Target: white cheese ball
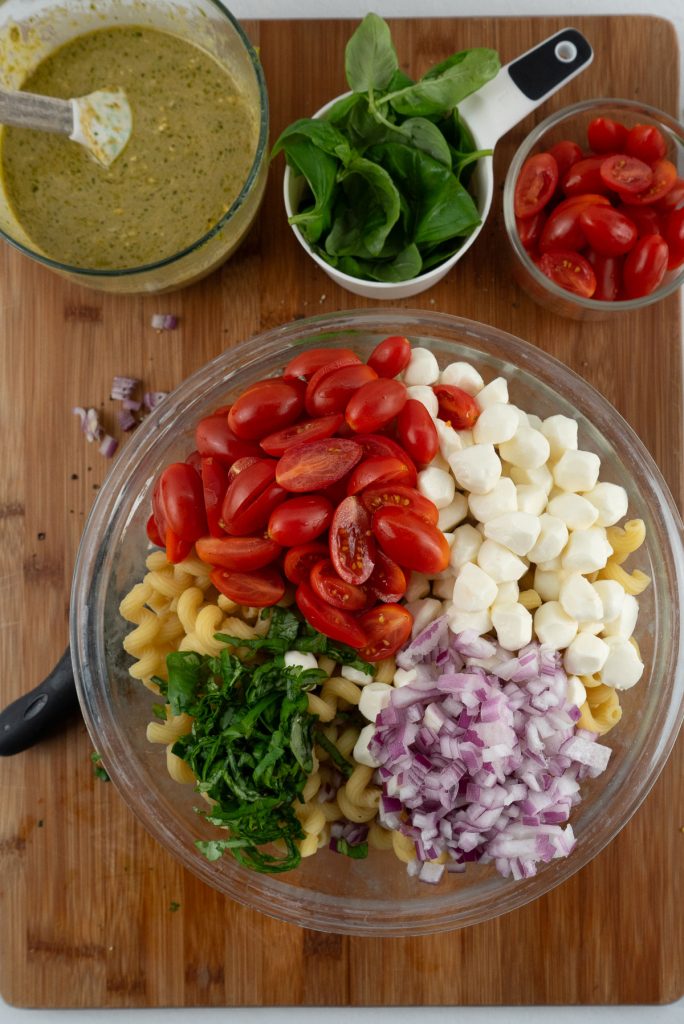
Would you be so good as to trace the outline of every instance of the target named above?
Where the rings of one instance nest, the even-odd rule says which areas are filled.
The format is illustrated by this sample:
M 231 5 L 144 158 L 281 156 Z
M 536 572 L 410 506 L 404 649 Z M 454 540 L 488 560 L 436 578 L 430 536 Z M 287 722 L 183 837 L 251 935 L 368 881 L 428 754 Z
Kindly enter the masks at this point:
M 404 372 L 404 382 L 407 387 L 418 385 L 431 385 L 437 382 L 440 374 L 438 362 L 434 354 L 426 348 L 417 346 L 412 348 L 410 360 Z
M 492 630 L 492 623 L 489 609 L 484 609 L 480 611 L 472 612 L 465 611 L 452 607 L 447 612 L 449 627 L 453 633 L 460 633 L 468 630 L 472 630 L 478 635 L 483 635 Z
M 572 532 L 562 555 L 562 565 L 564 570 L 568 572 L 576 571 L 586 575 L 603 568 L 612 553 L 612 548 L 608 542 L 604 528 L 598 527 L 593 527 L 589 529 Z
M 552 472 L 554 481 L 558 487 L 565 491 L 578 492 L 586 492 L 592 490 L 596 484 L 600 468 L 600 458 L 594 453 L 581 450 L 565 450 L 553 467 Z
M 464 429 L 462 430 L 458 430 L 457 433 L 461 444 L 461 448 L 468 448 L 472 446 L 474 442 L 472 430 Z
M 598 509 L 584 497 L 574 492 L 562 492 L 558 495 L 549 499 L 547 512 L 564 521 L 569 530 L 582 530 L 590 528 L 596 521 L 598 517 Z
M 527 484 L 536 486 L 542 488 L 548 496 L 553 486 L 553 477 L 549 469 L 545 464 L 535 469 L 528 469 L 515 466 L 511 466 L 509 473 L 512 480 L 517 484 Z
M 511 439 L 517 431 L 519 424 L 518 410 L 508 404 L 498 403 L 493 403 L 482 410 L 473 428 L 473 438 L 476 444 L 485 443 L 499 444 Z
M 442 614 L 443 610 L 441 601 L 433 598 L 428 597 L 416 602 L 407 603 L 406 607 L 413 617 L 412 638 L 414 638 L 431 622 Z
M 395 689 L 403 686 L 410 685 L 416 681 L 418 676 L 418 673 L 416 668 L 405 669 L 397 668 L 394 674 L 393 681 Z
M 465 524 L 454 530 L 454 539 L 450 553 L 450 568 L 457 570 L 468 562 L 475 562 L 482 543 L 482 537 L 476 528 L 469 524 Z
M 433 419 L 436 419 L 438 415 L 438 400 L 436 395 L 431 386 L 425 385 L 414 385 L 407 388 L 407 393 L 408 399 L 412 399 L 421 403 L 427 410 Z
M 497 404 L 507 404 L 509 399 L 508 392 L 508 385 L 506 379 L 499 376 L 482 388 L 475 396 L 476 402 L 481 411 L 492 405 Z
M 497 583 L 481 568 L 473 562 L 467 562 L 459 571 L 453 587 L 453 607 L 459 611 L 473 612 L 488 609 L 495 600 L 497 592 Z
M 464 495 L 460 493 L 455 493 L 453 500 L 449 505 L 439 509 L 438 528 L 442 531 L 450 531 L 467 517 L 468 510 L 468 503 Z
M 406 602 L 410 603 L 425 597 L 430 593 L 430 581 L 426 575 L 416 572 L 411 572 L 406 592 L 404 596 Z
M 608 645 L 600 637 L 581 631 L 571 642 L 565 651 L 563 662 L 565 670 L 568 674 L 581 676 L 590 675 L 601 671 L 607 659 L 609 651 Z
M 533 621 L 530 612 L 517 602 L 507 604 L 495 602 L 491 609 L 492 624 L 496 633 L 499 644 L 505 649 L 511 651 L 516 651 L 530 643 L 532 635 L 532 627 Z
M 597 580 L 593 586 L 601 601 L 602 605 L 602 613 L 600 617 L 603 622 L 607 623 L 617 618 L 622 610 L 625 597 L 625 592 L 621 584 L 614 580 Z
M 557 414 L 544 419 L 540 428 L 549 442 L 551 460 L 555 461 L 560 458 L 565 450 L 578 450 L 578 425 L 576 421 L 563 415 Z
M 318 662 L 314 654 L 307 652 L 303 652 L 296 650 L 286 651 L 284 658 L 284 663 L 286 667 L 299 667 L 305 670 L 318 668 Z
M 505 581 L 498 584 L 497 594 L 494 603 L 512 604 L 517 602 L 519 597 L 519 587 L 517 581 Z
M 607 482 L 598 482 L 592 489 L 584 493 L 584 498 L 594 505 L 598 511 L 597 525 L 607 527 L 615 524 L 626 515 L 628 506 L 628 498 L 624 487 Z
M 448 460 L 452 453 L 462 450 L 463 446 L 462 440 L 458 432 L 450 425 L 440 419 L 436 419 L 435 422 L 439 443 L 439 449 L 440 453 L 444 459 Z
M 452 474 L 444 470 L 431 465 L 417 473 L 417 488 L 420 493 L 429 500 L 439 509 L 445 508 L 453 501 L 455 493 L 455 481 Z
M 473 445 L 456 452 L 449 456 L 448 462 L 459 486 L 463 489 L 476 494 L 484 494 L 490 491 L 501 477 L 501 463 L 492 444 Z
M 368 721 L 375 722 L 378 713 L 389 705 L 391 700 L 392 687 L 384 683 L 373 682 L 364 687 L 361 693 L 358 707 L 360 711 Z
M 374 755 L 369 751 L 369 746 L 375 732 L 375 724 L 367 724 L 360 732 L 353 750 L 353 757 L 355 761 L 369 767 L 379 767 L 382 762 Z
M 440 375 L 439 382 L 443 384 L 454 385 L 460 388 L 468 394 L 472 396 L 476 395 L 484 387 L 484 383 L 483 379 L 477 370 L 469 363 L 457 361 L 449 364 Z
M 565 578 L 566 573 L 552 569 L 548 570 L 537 567 L 534 574 L 534 587 L 543 602 L 554 601 L 558 601 L 560 594 L 560 588 Z
M 540 517 L 545 510 L 547 505 L 547 495 L 543 488 L 530 484 L 515 484 L 517 505 L 518 510 L 524 512 Z M 510 479 L 506 477 L 501 479 Z
M 549 645 L 557 650 L 565 649 L 576 637 L 578 630 L 578 623 L 567 614 L 558 601 L 548 601 L 535 611 L 533 622 L 535 633 L 540 643 Z
M 443 601 L 451 601 L 453 594 L 454 585 L 456 577 L 455 573 L 445 573 L 440 575 L 440 578 L 433 580 L 431 587 L 432 596 Z
M 539 531 L 536 541 L 527 553 L 531 562 L 538 563 L 544 563 L 559 556 L 564 549 L 568 541 L 569 533 L 566 525 L 561 519 L 544 512 L 539 518 Z
M 559 594 L 559 600 L 563 608 L 570 617 L 581 623 L 588 623 L 600 619 L 603 608 L 601 599 L 589 580 L 585 577 L 578 573 L 570 573 L 561 584 Z
M 487 494 L 469 494 L 468 505 L 474 518 L 483 523 L 504 513 L 512 512 L 517 510 L 517 499 L 516 486 L 510 478 L 502 477 Z
M 341 676 L 359 685 L 363 686 L 372 682 L 374 677 L 372 672 L 368 673 L 348 665 L 343 665 L 340 671 Z
M 601 671 L 601 679 L 603 683 L 618 690 L 629 689 L 637 683 L 643 674 L 644 666 L 633 644 L 628 640 L 618 636 L 609 636 L 605 638 L 605 643 L 608 649 L 608 654 Z
M 499 453 L 502 459 L 518 468 L 525 469 L 538 469 L 547 463 L 549 456 L 549 443 L 544 435 L 533 427 L 529 426 L 519 426 L 513 437 L 499 446 Z
M 576 675 L 569 675 L 567 681 L 566 698 L 567 702 L 580 708 L 586 701 L 586 690 L 581 680 Z
M 477 564 L 497 583 L 513 581 L 517 581 L 524 575 L 528 568 L 527 563 L 517 556 L 508 548 L 494 540 L 486 539 L 482 543 L 477 553 Z
M 535 544 L 539 536 L 541 527 L 540 518 L 524 512 L 515 511 L 505 513 L 489 520 L 485 523 L 484 533 L 486 538 L 498 542 L 520 556 L 525 556 Z
M 632 636 L 638 617 L 638 603 L 635 596 L 625 593 L 621 609 L 616 618 L 610 621 L 605 621 L 603 632 L 604 637 L 613 636 L 617 636 L 627 640 Z

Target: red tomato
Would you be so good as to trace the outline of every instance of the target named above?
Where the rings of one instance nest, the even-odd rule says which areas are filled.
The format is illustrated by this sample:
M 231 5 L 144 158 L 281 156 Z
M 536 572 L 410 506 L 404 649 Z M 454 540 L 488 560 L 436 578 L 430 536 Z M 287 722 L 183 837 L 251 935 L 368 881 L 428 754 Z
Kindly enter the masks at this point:
M 312 543 L 293 547 L 288 550 L 284 558 L 283 567 L 287 579 L 296 584 L 308 582 L 311 570 L 316 563 L 329 557 L 329 549 L 326 543 Z
M 600 176 L 607 187 L 619 192 L 621 195 L 642 193 L 650 187 L 654 177 L 653 172 L 649 165 L 638 159 L 622 154 L 617 154 L 602 160 L 600 167 Z
M 326 559 L 316 563 L 311 571 L 309 580 L 311 588 L 321 599 L 336 608 L 342 608 L 352 612 L 367 607 L 367 594 L 363 588 L 350 583 L 340 577 L 336 572 L 330 560 Z
M 355 469 L 347 485 L 347 495 L 354 495 L 370 487 L 379 487 L 394 484 L 408 484 L 411 478 L 410 470 L 405 461 L 401 461 L 391 456 L 376 456 L 363 460 Z
M 261 448 L 271 456 L 281 456 L 291 445 L 306 441 L 325 439 L 336 433 L 344 421 L 343 413 L 333 415 L 316 419 L 302 421 L 282 430 L 269 435 L 260 441 Z
M 653 125 L 645 125 L 637 124 L 628 131 L 625 148 L 628 154 L 648 164 L 652 164 L 666 156 L 667 149 L 665 140 L 659 129 Z
M 205 418 L 198 423 L 195 432 L 195 444 L 202 457 L 213 456 L 230 465 L 238 459 L 249 456 L 258 456 L 262 454 L 256 444 L 239 439 L 229 427 L 226 414 L 215 413 Z
M 601 176 L 600 169 L 605 159 L 604 157 L 589 157 L 575 163 L 565 175 L 562 180 L 561 187 L 564 194 L 569 197 L 582 195 L 586 193 L 603 194 L 607 192 L 608 187 Z
M 641 206 L 634 206 L 626 204 L 622 204 L 617 207 L 618 211 L 631 220 L 636 225 L 638 237 L 648 234 L 657 234 L 661 233 L 660 221 L 658 211 L 653 207 L 649 205 Z
M 584 154 L 578 144 L 569 140 L 563 140 L 551 147 L 549 151 L 556 161 L 558 171 L 559 179 L 563 177 L 571 167 L 580 160 L 584 158 Z
M 434 503 L 419 493 L 416 489 L 400 484 L 392 484 L 387 486 L 367 489 L 360 494 L 360 498 L 365 508 L 371 515 L 379 509 L 385 507 L 395 507 L 405 510 L 409 510 L 434 525 L 438 523 L 439 513 Z
M 596 206 L 585 207 L 579 214 L 578 223 L 587 240 L 594 251 L 604 256 L 620 256 L 628 252 L 636 242 L 638 232 L 635 224 L 626 216 L 610 206 Z
M 589 125 L 587 131 L 588 144 L 595 153 L 613 153 L 623 150 L 628 136 L 628 129 L 620 123 L 605 117 L 597 117 Z
M 404 384 L 396 380 L 385 378 L 377 378 L 366 383 L 353 394 L 346 407 L 345 418 L 348 425 L 356 432 L 371 433 L 384 426 L 392 420 L 400 413 L 407 401 L 407 390 Z
M 638 298 L 652 293 L 660 285 L 667 269 L 669 254 L 667 242 L 660 235 L 651 235 L 640 238 L 626 258 L 623 271 L 623 280 L 624 294 L 627 299 Z
M 201 454 L 197 451 L 193 451 L 185 458 L 185 463 L 191 466 L 197 473 L 201 475 Z
M 373 434 L 358 434 L 354 439 L 362 448 L 365 457 L 384 456 L 392 456 L 405 463 L 408 469 L 410 479 L 406 482 L 411 486 L 415 486 L 417 479 L 417 471 L 410 457 L 398 443 L 388 436 Z
M 592 298 L 603 301 L 616 301 L 619 297 L 621 288 L 622 270 L 622 258 L 600 255 L 591 250 L 587 250 L 587 257 L 593 268 L 596 279 L 596 288 Z
M 348 355 L 344 355 L 336 357 L 319 367 L 313 374 L 308 381 L 305 394 L 305 407 L 309 416 L 318 416 L 322 414 L 317 412 L 311 404 L 314 393 L 325 378 L 327 376 L 342 368 L 350 366 L 358 366 L 361 361 L 353 352 Z M 339 410 L 334 411 L 344 412 L 344 406 Z
M 286 497 L 286 493 L 273 483 L 276 464 L 274 460 L 261 459 L 244 469 L 229 483 L 222 507 L 222 524 L 226 531 L 236 536 L 247 536 L 265 527 L 273 508 Z
M 468 429 L 473 427 L 479 416 L 480 410 L 474 398 L 462 389 L 454 385 L 442 384 L 433 385 L 433 390 L 438 400 L 439 406 L 439 417 L 457 430 Z
M 242 472 L 249 467 L 257 463 L 265 461 L 269 462 L 273 460 L 265 460 L 262 454 L 258 457 L 252 456 L 246 456 L 235 461 L 230 467 L 228 471 L 228 483 L 232 482 L 238 474 Z
M 220 538 L 210 537 L 201 538 L 196 542 L 195 547 L 198 557 L 206 563 L 216 567 L 245 572 L 263 568 L 275 560 L 281 552 L 281 546 L 269 538 L 254 536 L 246 536 L 232 537 L 224 536 Z
M 323 495 L 304 495 L 284 501 L 271 513 L 267 531 L 270 538 L 285 547 L 309 543 L 326 530 L 332 521 L 333 505 Z
M 684 208 L 684 179 L 677 178 L 672 187 L 662 198 L 657 201 L 656 206 L 659 213 L 662 212 L 668 213 L 674 210 Z
M 579 225 L 578 220 L 580 213 L 589 206 L 611 206 L 608 197 L 593 193 L 580 194 L 563 200 L 551 211 L 542 231 L 539 241 L 540 252 L 548 252 L 560 249 L 576 251 L 586 246 L 586 239 Z
M 277 464 L 276 479 L 279 485 L 289 491 L 299 493 L 324 489 L 349 473 L 362 457 L 363 449 L 355 440 L 333 437 L 328 439 L 303 442 L 288 448 Z
M 356 618 L 350 613 L 342 609 L 336 608 L 320 600 L 308 583 L 304 582 L 298 586 L 296 593 L 296 602 L 303 615 L 310 625 L 319 632 L 337 641 L 359 649 L 366 643 L 366 635 Z
M 204 503 L 209 531 L 213 537 L 222 537 L 224 532 L 220 524 L 222 514 L 222 505 L 228 485 L 228 475 L 225 465 L 215 457 L 210 456 L 201 459 L 201 473 Z
M 556 188 L 558 181 L 558 168 L 554 157 L 547 153 L 541 153 L 528 158 L 524 164 L 516 182 L 514 193 L 514 209 L 516 217 L 524 218 L 533 216 L 546 205 L 551 198 Z
M 547 214 L 545 210 L 541 210 L 536 214 L 530 217 L 522 219 L 516 217 L 516 226 L 521 243 L 527 251 L 534 251 L 537 246 L 544 227 L 547 220 Z
M 182 539 L 168 526 L 165 536 L 166 559 L 171 564 L 177 564 L 185 560 L 192 550 L 192 544 Z
M 221 568 L 214 569 L 210 575 L 211 581 L 219 592 L 239 604 L 252 607 L 267 607 L 276 604 L 285 595 L 285 585 L 279 572 L 273 566 L 249 572 L 238 572 Z
M 329 536 L 330 557 L 337 572 L 346 581 L 356 585 L 363 584 L 370 576 L 374 568 L 375 556 L 375 544 L 370 531 L 370 517 L 360 500 L 355 496 L 349 496 L 340 503 L 334 514 Z
M 399 414 L 397 422 L 397 436 L 402 446 L 417 463 L 424 465 L 430 463 L 437 453 L 439 446 L 439 438 L 432 418 L 423 404 L 415 399 L 409 399 Z
M 593 269 L 587 260 L 578 253 L 574 252 L 561 250 L 542 254 L 538 266 L 543 273 L 562 288 L 580 296 L 587 298 L 592 297 L 596 288 L 596 279 Z
M 244 392 L 233 404 L 228 415 L 228 425 L 239 438 L 246 440 L 258 440 L 295 422 L 301 414 L 304 404 L 302 387 L 297 387 L 295 382 L 287 382 L 281 379 L 273 379 L 259 382 Z
M 325 374 L 315 387 L 311 387 L 315 381 L 315 377 L 310 381 L 311 393 L 307 388 L 307 412 L 312 416 L 321 416 L 344 412 L 350 400 L 356 391 L 369 382 L 377 380 L 377 374 L 373 369 L 365 364 L 359 363 L 352 365 L 344 366 L 332 372 Z
M 442 532 L 435 526 L 413 512 L 396 507 L 384 506 L 374 513 L 372 520 L 372 530 L 384 552 L 401 566 L 426 574 L 431 574 L 443 571 L 449 563 L 450 551 L 449 546 Z
M 666 221 L 664 235 L 669 251 L 668 270 L 672 270 L 676 269 L 684 263 L 684 209 L 672 211 Z
M 283 371 L 283 376 L 285 380 L 296 378 L 308 380 L 318 370 L 336 360 L 343 359 L 360 362 L 359 358 L 352 350 L 344 348 L 313 348 L 302 352 L 292 358 Z
M 677 181 L 677 171 L 674 165 L 668 160 L 659 160 L 652 167 L 652 182 L 641 191 L 636 194 L 621 194 L 624 201 L 635 205 L 652 204 L 661 201 L 673 188 Z
M 367 361 L 368 365 L 382 378 L 394 378 L 406 368 L 410 360 L 411 354 L 411 346 L 407 338 L 402 336 L 390 336 L 379 343 L 373 350 Z
M 186 463 L 173 463 L 166 467 L 159 478 L 159 499 L 166 523 L 179 538 L 191 544 L 207 532 L 207 525 L 203 497 L 202 482 L 196 470 Z
M 408 583 L 407 576 L 397 564 L 385 555 L 382 551 L 378 550 L 376 554 L 376 562 L 375 567 L 368 582 L 368 586 L 372 594 L 383 603 L 393 603 L 399 601 L 405 594 Z
M 405 644 L 410 637 L 414 619 L 407 609 L 397 604 L 387 604 L 379 606 L 361 614 L 359 618 L 359 623 L 368 639 L 359 652 L 360 657 L 369 662 L 375 662 L 389 657 Z
M 154 514 L 151 514 L 146 523 L 146 533 L 151 543 L 158 547 L 164 547 L 165 543 L 160 533 L 155 520 Z

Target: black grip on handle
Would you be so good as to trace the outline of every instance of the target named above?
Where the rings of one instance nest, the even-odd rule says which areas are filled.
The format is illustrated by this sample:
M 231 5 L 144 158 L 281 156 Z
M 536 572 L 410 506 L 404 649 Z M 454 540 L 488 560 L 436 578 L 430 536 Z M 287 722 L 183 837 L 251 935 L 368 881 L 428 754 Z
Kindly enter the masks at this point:
M 78 706 L 78 702 L 69 646 L 48 676 L 35 688 L 12 703 L 0 713 L 0 756 L 11 755 L 22 751 L 36 743 L 71 716 Z
M 508 68 L 511 79 L 527 98 L 534 101 L 538 100 L 557 88 L 562 82 L 571 77 L 591 60 L 593 52 L 589 42 L 577 29 L 568 28 L 559 32 L 535 48 L 509 64 Z

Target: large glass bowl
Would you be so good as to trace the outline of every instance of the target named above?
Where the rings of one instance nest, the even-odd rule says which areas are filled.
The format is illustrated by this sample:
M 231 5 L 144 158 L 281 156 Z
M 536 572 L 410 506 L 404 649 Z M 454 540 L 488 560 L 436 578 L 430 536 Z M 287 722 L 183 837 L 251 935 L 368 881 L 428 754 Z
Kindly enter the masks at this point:
M 673 745 L 684 708 L 683 632 L 680 620 L 684 583 L 682 524 L 675 504 L 651 456 L 619 414 L 588 384 L 550 356 L 511 335 L 477 323 L 447 315 L 392 309 L 329 314 L 276 328 L 224 352 L 185 381 L 141 425 L 112 468 L 89 516 L 77 559 L 71 606 L 71 644 L 81 705 L 91 737 L 121 795 L 155 838 L 190 871 L 231 898 L 265 913 L 308 928 L 361 935 L 425 934 L 474 924 L 524 905 L 567 879 L 597 854 L 622 828 L 650 790 Z M 195 422 L 253 382 L 279 372 L 295 350 L 314 345 L 353 347 L 364 357 L 387 334 L 406 334 L 414 343 L 430 348 L 442 364 L 456 360 L 471 360 L 488 380 L 500 375 L 508 379 L 512 402 L 542 417 L 559 412 L 578 419 L 580 446 L 601 456 L 601 478 L 624 486 L 629 493 L 630 516 L 644 519 L 648 537 L 637 563 L 654 581 L 639 599 L 641 610 L 636 635 L 647 668 L 639 684 L 621 695 L 624 718 L 606 740 L 614 750 L 606 773 L 585 785 L 584 798 L 570 818 L 579 843 L 570 857 L 541 866 L 537 876 L 520 882 L 502 878 L 490 867 L 469 865 L 465 875 L 451 874 L 435 887 L 411 879 L 392 853 L 372 851 L 368 861 L 354 861 L 326 850 L 304 861 L 295 872 L 275 877 L 250 872 L 228 857 L 210 864 L 195 847 L 196 838 L 215 838 L 215 832 L 194 810 L 201 798 L 168 777 L 163 746 L 148 744 L 145 734 L 155 696 L 128 675 L 122 639 L 130 627 L 117 613 L 121 597 L 143 576 L 148 544 L 145 532 L 154 478 L 165 464 L 184 458 L 192 448 Z

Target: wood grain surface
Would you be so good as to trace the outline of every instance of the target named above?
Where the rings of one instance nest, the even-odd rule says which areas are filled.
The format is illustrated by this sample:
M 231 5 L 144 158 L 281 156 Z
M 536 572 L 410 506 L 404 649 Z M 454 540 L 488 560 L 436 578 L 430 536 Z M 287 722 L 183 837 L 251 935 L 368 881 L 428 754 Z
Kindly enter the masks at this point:
M 480 926 L 436 937 L 376 940 L 318 934 L 285 925 L 230 902 L 183 871 L 145 832 L 112 787 L 93 778 L 86 728 L 78 720 L 60 735 L 0 765 L 0 990 L 7 1002 L 31 1007 L 140 1006 L 637 1003 L 667 1002 L 682 995 L 683 926 L 681 881 L 684 815 L 681 742 L 640 811 L 608 848 L 570 881 L 522 910 Z M 238 254 L 210 279 L 170 297 L 111 298 L 71 285 L 3 246 L 0 251 L 0 405 L 2 452 L 0 475 L 0 701 L 7 704 L 42 678 L 65 647 L 70 577 L 81 528 L 109 464 L 80 436 L 71 406 L 88 403 L 101 407 L 107 425 L 114 427 L 115 407 L 108 397 L 113 373 L 138 375 L 149 389 L 168 390 L 226 346 L 295 317 L 369 304 L 335 287 L 303 254 L 284 220 L 280 162 L 273 168 L 259 221 Z M 551 352 L 597 387 L 630 422 L 654 456 L 682 506 L 682 364 L 679 296 L 615 323 L 585 326 L 555 317 L 532 304 L 512 283 L 507 266 L 499 195 L 508 159 L 536 119 L 569 102 L 597 95 L 631 96 L 676 113 L 677 43 L 671 24 L 650 17 L 572 18 L 594 44 L 594 66 L 508 136 L 496 150 L 496 203 L 481 239 L 441 285 L 403 304 L 456 313 L 508 330 Z M 272 140 L 287 123 L 344 90 L 342 54 L 352 22 L 299 22 L 247 24 L 263 58 L 271 98 Z M 392 26 L 400 56 L 413 74 L 468 45 L 495 46 L 505 62 L 568 23 L 570 18 L 395 21 Z M 182 319 L 178 331 L 158 335 L 149 325 L 154 312 L 174 312 Z

